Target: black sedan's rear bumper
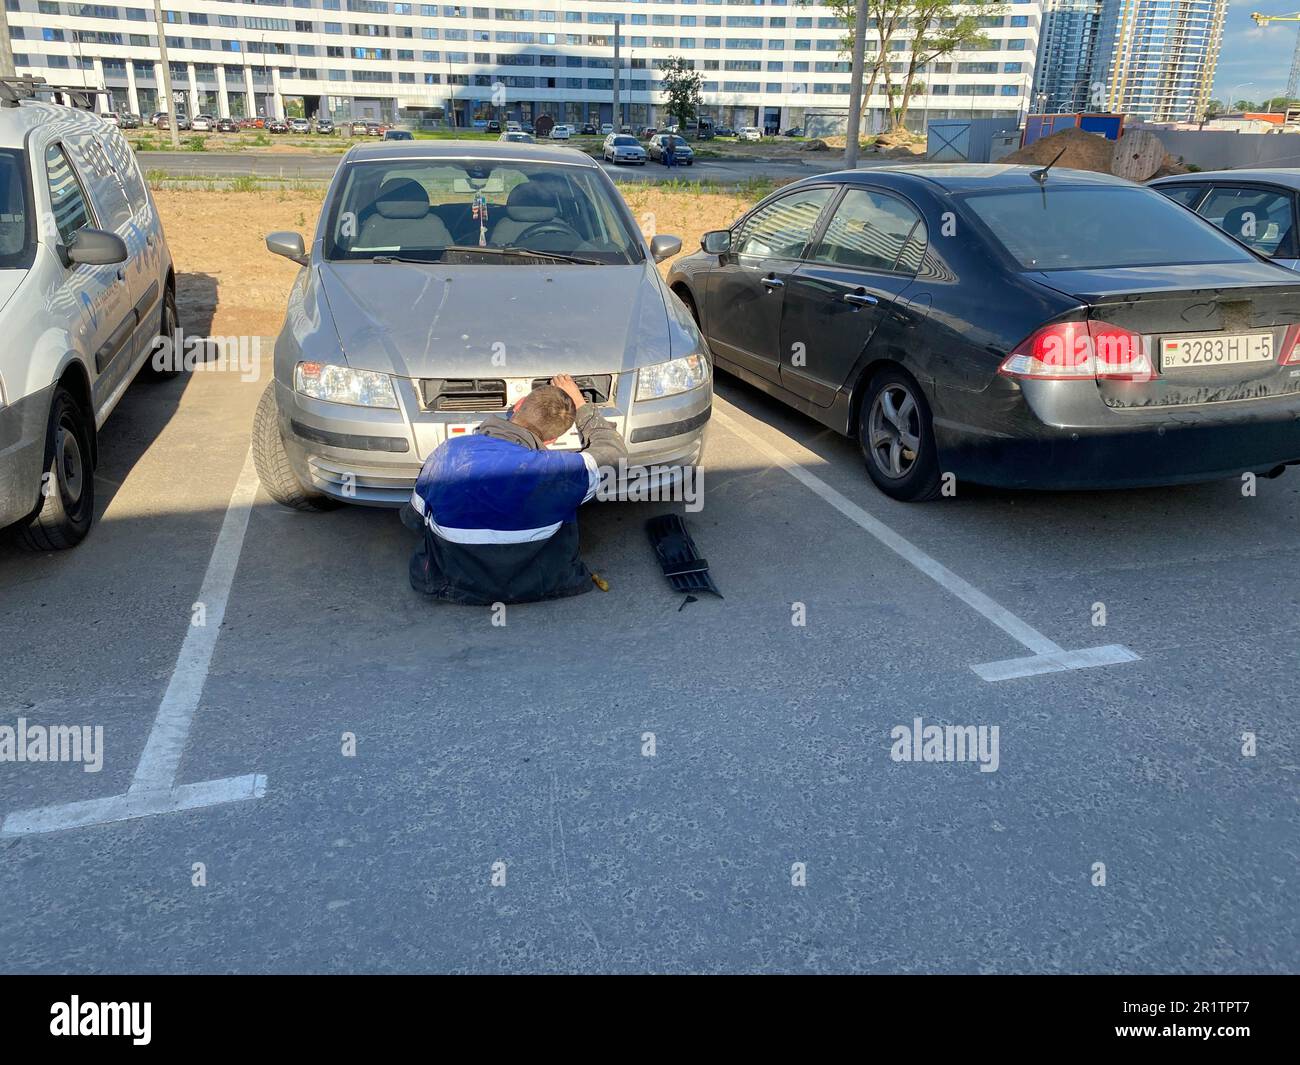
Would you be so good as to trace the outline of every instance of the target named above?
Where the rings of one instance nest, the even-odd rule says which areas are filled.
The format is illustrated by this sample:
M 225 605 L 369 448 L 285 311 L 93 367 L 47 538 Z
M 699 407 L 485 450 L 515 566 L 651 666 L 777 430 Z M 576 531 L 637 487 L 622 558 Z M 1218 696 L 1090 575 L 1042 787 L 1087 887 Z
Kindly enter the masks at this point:
M 1092 382 L 1049 383 L 1026 382 L 1027 388 L 1002 380 L 978 396 L 940 388 L 935 395 L 934 421 L 941 468 L 962 480 L 998 487 L 1064 490 L 1139 487 L 1195 482 L 1235 476 L 1248 471 L 1262 474 L 1300 461 L 1300 393 L 1276 398 L 1182 407 L 1113 409 L 1102 403 Z

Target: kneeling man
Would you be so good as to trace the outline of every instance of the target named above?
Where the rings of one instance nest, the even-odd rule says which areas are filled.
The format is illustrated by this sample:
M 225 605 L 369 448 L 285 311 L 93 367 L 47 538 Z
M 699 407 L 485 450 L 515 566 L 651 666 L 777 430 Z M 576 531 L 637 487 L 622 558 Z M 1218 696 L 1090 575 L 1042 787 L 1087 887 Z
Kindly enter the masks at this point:
M 602 467 L 617 467 L 627 453 L 622 435 L 587 402 L 569 375 L 559 375 L 548 385 L 539 386 L 515 405 L 510 417 L 488 416 L 472 434 L 448 439 L 431 454 L 423 466 L 410 504 L 423 527 L 423 542 L 410 561 L 410 579 L 414 589 L 451 602 L 482 605 L 533 601 L 577 595 L 592 589 L 592 575 L 579 556 L 577 508 L 595 495 Z M 546 448 L 575 424 L 583 446 L 582 451 L 553 451 Z

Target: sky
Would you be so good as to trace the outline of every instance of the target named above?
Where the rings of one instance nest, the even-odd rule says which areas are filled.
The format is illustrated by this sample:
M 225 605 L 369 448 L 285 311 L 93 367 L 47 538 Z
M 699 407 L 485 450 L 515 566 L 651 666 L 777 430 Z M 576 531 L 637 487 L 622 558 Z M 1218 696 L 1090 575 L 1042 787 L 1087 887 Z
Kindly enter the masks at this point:
M 1224 28 L 1224 36 L 1212 97 L 1230 103 L 1228 97 L 1258 101 L 1284 94 L 1300 23 L 1274 23 L 1264 28 L 1257 27 L 1249 17 L 1252 12 L 1267 14 L 1288 14 L 1300 11 L 1300 0 L 1235 0 L 1229 3 Z

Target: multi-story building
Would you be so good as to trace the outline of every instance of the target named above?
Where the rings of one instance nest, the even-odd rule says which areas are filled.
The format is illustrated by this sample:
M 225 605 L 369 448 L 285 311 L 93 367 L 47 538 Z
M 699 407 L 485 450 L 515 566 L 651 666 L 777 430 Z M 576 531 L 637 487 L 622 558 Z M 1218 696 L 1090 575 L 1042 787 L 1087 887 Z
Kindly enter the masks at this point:
M 1035 87 L 1035 107 L 1045 111 L 1110 110 L 1153 122 L 1195 121 L 1203 117 L 1210 95 L 1222 40 L 1227 0 L 1047 0 Z
M 190 112 L 222 116 L 299 114 L 401 121 L 415 125 L 466 124 L 488 117 L 530 120 L 546 114 L 560 122 L 613 121 L 615 24 L 620 25 L 620 119 L 633 126 L 659 124 L 665 117 L 658 65 L 671 55 L 684 58 L 703 76 L 702 113 L 728 125 L 844 127 L 850 78 L 845 25 L 824 5 L 773 0 L 520 0 L 524 8 L 361 0 L 164 0 L 165 39 L 177 105 Z M 55 81 L 105 89 L 115 108 L 143 114 L 166 109 L 153 6 L 144 0 L 91 4 L 56 0 L 6 0 L 16 70 Z M 1038 41 L 1041 3 L 1012 0 L 1000 15 L 986 19 L 987 47 L 948 56 L 921 73 L 926 88 L 914 100 L 915 117 L 1017 115 L 1027 107 Z M 867 104 L 868 125 L 880 125 L 887 105 L 879 80 Z M 906 39 L 891 48 L 895 77 L 908 60 Z

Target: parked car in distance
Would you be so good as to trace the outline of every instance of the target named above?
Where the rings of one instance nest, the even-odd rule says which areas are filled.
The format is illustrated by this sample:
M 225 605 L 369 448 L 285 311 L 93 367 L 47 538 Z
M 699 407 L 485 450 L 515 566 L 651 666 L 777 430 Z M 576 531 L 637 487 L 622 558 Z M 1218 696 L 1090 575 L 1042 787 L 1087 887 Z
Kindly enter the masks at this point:
M 410 130 L 388 129 L 384 133 L 383 140 L 387 142 L 396 141 L 413 141 L 413 134 Z
M 233 133 L 238 132 L 239 128 L 237 121 L 231 118 L 222 118 L 217 120 L 215 127 L 216 132 L 223 133 Z
M 331 119 L 319 117 L 314 121 L 314 132 L 318 134 L 333 134 L 335 131 L 335 124 Z
M 288 120 L 288 124 L 291 132 L 299 134 L 308 134 L 312 132 L 312 126 L 310 121 L 304 117 L 295 117 Z
M 375 137 L 382 137 L 387 130 L 386 124 L 379 122 L 367 122 L 365 126 L 365 132 L 366 136 Z
M 121 123 L 119 113 L 110 111 L 101 113 L 97 116 L 107 123 L 116 127 L 120 127 Z
M 734 137 L 737 135 L 737 131 L 727 126 L 717 126 L 714 131 L 716 137 Z
M 1208 220 L 1258 253 L 1289 269 L 1300 270 L 1300 217 L 1297 213 L 1297 199 L 1300 195 L 1300 169 L 1278 168 L 1188 173 L 1155 180 L 1148 185 Z
M 602 150 L 603 158 L 615 164 L 623 163 L 645 165 L 647 158 L 646 151 L 634 136 L 623 134 L 615 134 L 611 133 L 605 139 Z
M 804 131 L 802 127 L 797 126 L 786 129 L 781 136 L 796 138 L 804 136 Z
M 140 115 L 129 112 L 119 112 L 119 127 L 125 129 L 136 129 L 141 128 L 142 123 L 142 119 Z
M 514 144 L 425 141 L 407 146 L 352 148 L 339 167 L 313 235 L 270 233 L 266 246 L 303 267 L 289 294 L 285 323 L 275 346 L 273 377 L 259 404 L 253 435 L 254 458 L 261 480 L 275 501 L 305 511 L 340 502 L 397 507 L 408 501 L 424 459 L 447 438 L 469 432 L 488 414 L 506 412 L 537 384 L 565 371 L 624 435 L 633 471 L 649 467 L 654 484 L 674 479 L 670 468 L 698 464 L 713 395 L 709 357 L 694 321 L 661 280 L 656 264 L 680 251 L 681 239 L 661 234 L 648 241 L 599 162 L 563 148 L 539 145 L 522 154 Z M 511 352 L 507 367 L 494 362 L 494 342 Z M 581 448 L 573 430 L 552 446 Z M 486 233 L 478 202 L 486 196 Z
M 165 130 L 170 128 L 170 117 L 168 112 L 155 112 L 151 120 L 151 124 L 160 130 Z M 182 131 L 189 130 L 190 126 L 189 120 L 185 114 L 178 113 L 176 117 L 177 125 L 177 129 Z
M 943 476 L 1000 487 L 1074 489 L 1172 484 L 1252 473 L 1274 476 L 1300 460 L 1300 279 L 1156 192 L 1106 174 L 1024 166 L 932 164 L 835 173 L 803 180 L 771 194 L 729 229 L 704 234 L 700 252 L 675 260 L 668 282 L 698 318 L 717 365 L 860 443 L 871 479 L 885 494 L 906 501 L 936 498 Z
M 600 135 L 608 135 L 614 133 L 614 128 L 612 123 L 602 123 L 599 130 Z
M 266 128 L 272 134 L 287 134 L 290 130 L 288 122 L 281 119 L 273 119 L 268 124 Z
M 501 131 L 501 125 L 499 120 L 494 119 L 487 122 L 486 131 L 489 134 L 499 134 Z
M 739 129 L 736 135 L 738 140 L 753 142 L 761 140 L 763 135 L 761 130 L 753 126 L 746 126 Z
M 526 133 L 531 134 L 535 134 L 536 130 L 533 122 L 529 121 L 525 121 L 521 123 L 521 130 Z
M 694 151 L 681 136 L 669 133 L 662 133 L 653 137 L 648 144 L 649 159 L 667 164 L 665 148 L 670 138 L 672 139 L 677 164 L 689 166 L 694 163 Z
M 132 149 L 121 134 L 88 112 L 39 100 L 0 110 L 0 273 L 4 290 L 0 326 L 8 342 L 0 348 L 0 527 L 16 526 L 19 542 L 37 550 L 75 547 L 89 532 L 94 515 L 97 433 L 141 368 L 166 376 L 178 368 L 169 359 L 154 369 L 155 339 L 174 336 L 177 323 L 173 264 L 154 203 Z
M 198 114 L 190 121 L 190 129 L 199 132 L 211 132 L 215 125 L 216 120 L 213 116 L 205 114 Z
M 640 127 L 637 135 L 643 140 L 647 140 L 655 135 L 659 132 L 657 128 L 652 126 Z
M 584 123 L 579 130 L 580 135 L 589 136 L 597 135 L 597 127 L 591 123 Z
M 363 121 L 353 121 L 349 128 L 350 136 L 367 136 L 368 124 Z
M 497 138 L 500 142 L 532 144 L 536 142 L 533 135 L 520 131 L 505 131 Z
M 566 140 L 570 139 L 572 132 L 571 127 L 565 124 L 557 124 L 552 127 L 550 134 L 550 139 L 555 140 Z
M 519 121 L 511 120 L 506 122 L 505 131 L 508 132 L 522 132 L 522 127 Z

